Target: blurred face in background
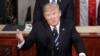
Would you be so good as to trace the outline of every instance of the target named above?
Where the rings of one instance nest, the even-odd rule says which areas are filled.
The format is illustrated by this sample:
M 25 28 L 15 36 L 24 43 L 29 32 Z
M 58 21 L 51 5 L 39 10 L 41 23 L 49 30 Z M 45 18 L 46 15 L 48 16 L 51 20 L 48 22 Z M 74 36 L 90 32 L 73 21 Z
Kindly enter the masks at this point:
M 60 22 L 61 12 L 58 5 L 56 4 L 54 4 L 50 3 L 52 4 L 47 4 L 44 8 L 43 13 L 44 11 L 44 16 L 49 25 L 54 26 L 55 26 Z

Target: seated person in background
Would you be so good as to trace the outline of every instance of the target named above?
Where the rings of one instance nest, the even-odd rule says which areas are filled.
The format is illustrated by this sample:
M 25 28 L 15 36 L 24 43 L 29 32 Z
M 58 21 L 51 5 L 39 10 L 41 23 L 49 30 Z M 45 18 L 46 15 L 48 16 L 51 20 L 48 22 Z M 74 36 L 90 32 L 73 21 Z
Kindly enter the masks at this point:
M 33 26 L 33 28 L 29 35 L 28 35 L 27 39 L 24 39 L 22 34 L 17 28 L 16 38 L 17 38 L 19 43 L 18 46 L 21 50 L 25 50 L 30 48 L 30 46 L 31 48 L 33 44 L 36 43 L 37 47 L 37 56 L 72 56 L 72 44 L 74 45 L 76 49 L 78 54 L 80 55 L 78 56 L 86 56 L 85 49 L 83 45 L 83 43 L 76 30 L 75 27 L 74 23 L 71 23 L 69 19 L 69 21 L 67 20 L 65 20 L 59 17 L 61 17 L 61 10 L 59 8 L 58 4 L 54 3 L 49 3 L 45 5 L 44 4 L 43 10 L 43 14 L 45 18 L 45 21 L 35 23 Z
M 100 4 L 99 2 L 98 10 L 98 14 L 97 19 L 98 25 L 100 25 Z

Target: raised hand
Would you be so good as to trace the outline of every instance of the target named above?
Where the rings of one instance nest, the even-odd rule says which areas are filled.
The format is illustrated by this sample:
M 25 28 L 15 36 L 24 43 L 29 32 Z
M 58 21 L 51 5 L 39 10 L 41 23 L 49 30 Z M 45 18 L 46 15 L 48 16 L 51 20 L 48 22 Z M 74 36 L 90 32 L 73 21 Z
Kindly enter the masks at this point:
M 20 42 L 24 41 L 24 39 L 22 33 L 19 29 L 16 29 L 17 33 L 16 34 L 16 38 L 17 38 L 19 43 L 22 43 Z

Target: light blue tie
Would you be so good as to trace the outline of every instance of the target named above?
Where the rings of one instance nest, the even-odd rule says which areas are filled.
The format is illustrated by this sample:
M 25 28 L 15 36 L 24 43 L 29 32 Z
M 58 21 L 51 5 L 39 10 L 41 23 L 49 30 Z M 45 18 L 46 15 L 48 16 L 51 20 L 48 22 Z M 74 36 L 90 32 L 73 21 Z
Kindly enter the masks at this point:
M 57 1 L 53 0 L 51 1 L 54 3 Z

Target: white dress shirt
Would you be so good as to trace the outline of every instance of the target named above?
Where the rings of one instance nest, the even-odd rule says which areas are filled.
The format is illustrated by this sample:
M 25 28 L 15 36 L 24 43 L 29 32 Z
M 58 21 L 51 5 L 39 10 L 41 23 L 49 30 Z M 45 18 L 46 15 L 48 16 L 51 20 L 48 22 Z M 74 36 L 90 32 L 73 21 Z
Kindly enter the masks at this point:
M 59 36 L 59 33 L 60 23 L 59 23 L 55 26 L 58 34 Z M 54 26 L 51 26 L 50 24 L 51 31 L 53 31 Z

